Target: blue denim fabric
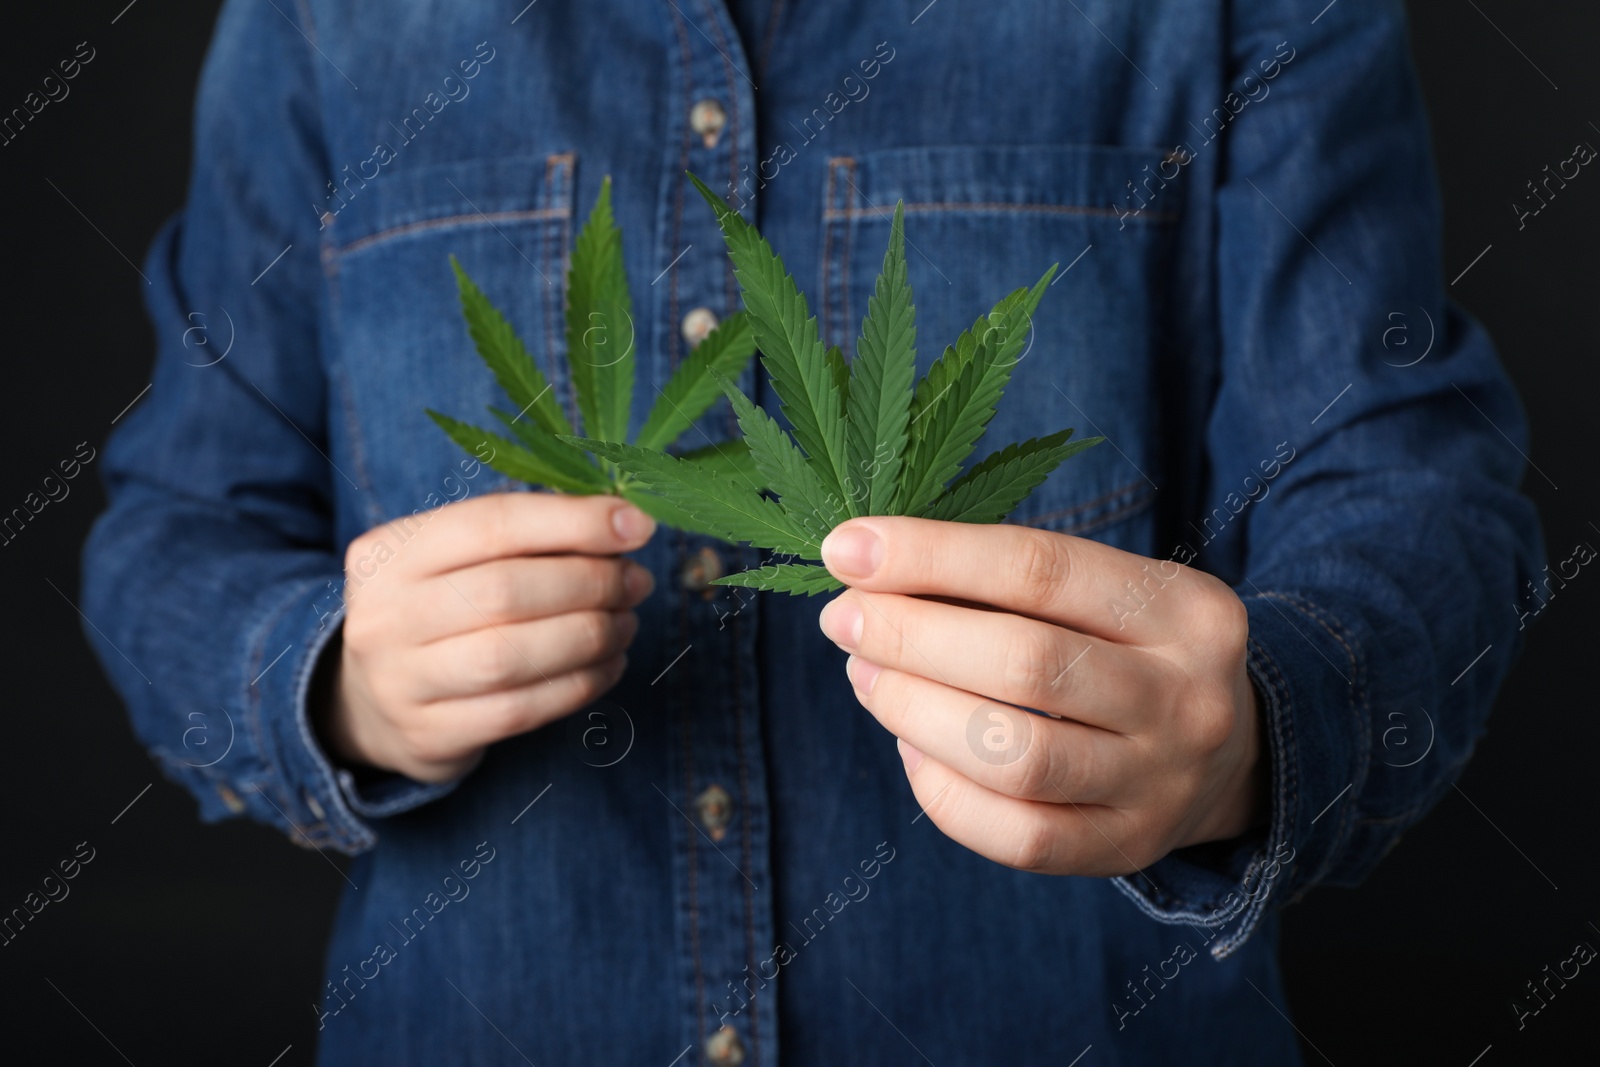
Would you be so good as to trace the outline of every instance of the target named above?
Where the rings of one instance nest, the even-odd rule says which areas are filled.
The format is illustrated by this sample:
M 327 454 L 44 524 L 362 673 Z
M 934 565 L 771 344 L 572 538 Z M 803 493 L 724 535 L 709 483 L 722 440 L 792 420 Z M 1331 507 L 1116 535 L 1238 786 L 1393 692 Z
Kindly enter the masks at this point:
M 316 1009 L 324 1063 L 714 1063 L 702 1042 L 726 1025 L 749 1063 L 1067 1063 L 1092 1044 L 1092 1063 L 1298 1063 L 1275 958 L 1277 908 L 1320 883 L 1355 884 L 1447 788 L 1470 754 L 1518 644 L 1516 590 L 1542 564 L 1537 517 L 1517 489 L 1528 430 L 1486 334 L 1445 300 L 1437 193 L 1399 2 L 1320 4 L 1013 0 L 1003 4 L 544 0 L 535 5 L 395 0 L 239 0 L 225 7 L 201 84 L 189 204 L 158 236 L 145 267 L 159 351 L 152 392 L 120 423 L 103 462 L 112 500 L 85 553 L 89 633 L 156 760 L 198 798 L 203 819 L 248 815 L 300 844 L 354 855 Z M 903 199 L 923 364 L 1003 293 L 1062 263 L 992 433 L 1003 442 L 1072 425 L 1110 440 L 1063 466 L 1012 520 L 1202 566 L 1230 581 L 1250 608 L 1250 668 L 1269 722 L 1271 825 L 1245 840 L 1183 850 L 1120 880 L 1040 877 L 980 860 L 919 816 L 892 740 L 853 700 L 837 649 L 817 632 L 818 601 L 695 588 L 695 568 L 750 566 L 759 554 L 664 530 L 638 558 L 659 576 L 622 684 L 575 719 L 502 744 L 453 788 L 348 773 L 328 759 L 307 724 L 308 679 L 341 620 L 342 549 L 369 526 L 472 495 L 520 488 L 467 460 L 422 414 L 425 406 L 469 417 L 498 398 L 460 323 L 447 255 L 459 257 L 572 397 L 560 368 L 563 267 L 603 174 L 613 176 L 640 336 L 635 420 L 686 350 L 679 323 L 691 308 L 731 313 L 738 295 L 712 215 L 683 180 L 688 168 L 723 188 L 772 241 L 809 294 L 825 338 L 850 353 L 888 236 L 888 209 Z M 713 785 L 727 792 L 732 818 L 713 832 L 696 800 Z M 714 138 L 690 128 L 697 101 L 720 103 L 727 123 Z M 721 406 L 699 426 L 714 441 L 734 429 Z M 1383 345 L 1402 314 L 1414 345 Z M 752 371 L 741 384 L 772 404 Z

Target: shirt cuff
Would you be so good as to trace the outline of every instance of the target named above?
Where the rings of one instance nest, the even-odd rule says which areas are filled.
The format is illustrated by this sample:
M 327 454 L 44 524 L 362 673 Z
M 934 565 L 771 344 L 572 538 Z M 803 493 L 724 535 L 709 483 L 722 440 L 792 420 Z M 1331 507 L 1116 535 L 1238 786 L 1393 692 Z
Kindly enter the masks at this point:
M 248 654 L 249 678 L 245 700 L 249 719 L 265 740 L 267 774 L 239 797 L 255 817 L 286 830 L 291 840 L 304 847 L 355 854 L 374 847 L 379 836 L 371 821 L 415 808 L 452 792 L 458 782 L 423 783 L 385 771 L 359 777 L 331 760 L 316 737 L 310 718 L 311 687 L 315 669 L 324 652 L 338 653 L 334 637 L 340 633 L 345 608 L 339 579 L 323 578 L 298 584 L 253 633 Z
M 1268 908 L 1296 899 L 1320 878 L 1350 837 L 1361 781 L 1366 776 L 1366 750 L 1357 742 L 1368 730 L 1360 712 L 1358 647 L 1331 616 L 1298 597 L 1271 592 L 1242 597 L 1251 620 L 1246 667 L 1258 694 L 1270 765 L 1270 813 L 1267 826 L 1235 839 L 1178 849 L 1143 871 L 1115 878 L 1113 883 L 1147 915 L 1160 922 L 1190 926 L 1219 961 L 1236 951 L 1259 925 Z

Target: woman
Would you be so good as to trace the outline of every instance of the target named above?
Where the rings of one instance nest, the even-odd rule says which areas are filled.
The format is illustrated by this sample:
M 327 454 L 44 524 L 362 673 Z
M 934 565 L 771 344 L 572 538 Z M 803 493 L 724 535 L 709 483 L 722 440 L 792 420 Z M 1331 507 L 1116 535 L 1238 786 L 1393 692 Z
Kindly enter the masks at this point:
M 106 450 L 112 503 L 87 550 L 87 615 L 144 740 L 210 819 L 248 814 L 308 846 L 354 855 L 316 1004 L 323 1062 L 940 1062 L 1296 1063 L 1275 957 L 1277 908 L 1321 882 L 1356 883 L 1461 770 L 1519 642 L 1507 604 L 1540 563 L 1538 521 L 1517 486 L 1523 419 L 1484 332 L 1444 302 L 1432 167 L 1399 4 L 1333 6 L 1317 15 L 1286 3 L 785 4 L 778 0 L 488 4 L 236 1 L 224 10 L 201 88 L 190 200 L 148 258 L 160 352 L 154 387 Z M 637 318 L 636 421 L 684 354 L 739 302 L 714 219 L 684 173 L 701 174 L 762 229 L 809 295 L 823 341 L 852 353 L 897 203 L 903 200 L 922 367 L 994 300 L 1060 262 L 994 427 L 1003 442 L 1073 425 L 1109 439 L 1057 471 L 1002 527 L 858 519 L 830 535 L 824 561 L 851 589 L 826 606 L 708 585 L 761 554 L 660 528 L 617 500 L 524 493 L 458 450 L 423 414 L 504 403 L 462 329 L 447 258 L 454 254 L 527 340 L 567 404 L 562 285 L 576 222 L 611 175 Z M 229 756 L 206 767 L 182 748 L 190 714 L 222 708 L 242 724 Z M 1406 769 L 1384 760 L 1383 729 L 1421 706 L 1439 728 L 1431 754 Z M 1423 360 L 1397 359 L 1379 342 L 1394 313 L 1427 316 L 1438 336 Z M 237 343 L 221 362 L 196 354 L 192 314 L 232 321 Z M 722 405 L 699 424 L 710 441 L 734 432 Z M 753 373 L 741 383 L 775 411 L 771 388 Z M 136 678 L 112 645 L 156 671 Z

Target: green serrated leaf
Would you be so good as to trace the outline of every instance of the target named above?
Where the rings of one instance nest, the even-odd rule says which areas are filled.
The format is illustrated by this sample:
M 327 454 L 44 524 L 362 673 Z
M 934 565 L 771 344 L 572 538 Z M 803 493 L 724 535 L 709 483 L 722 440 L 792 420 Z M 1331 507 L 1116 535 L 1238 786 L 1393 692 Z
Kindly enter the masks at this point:
M 742 542 L 807 559 L 820 559 L 819 539 L 810 535 L 793 520 L 777 502 L 765 497 L 737 477 L 719 474 L 679 458 L 625 444 L 570 436 L 561 438 L 614 464 L 643 488 L 662 497 L 694 518 L 702 529 L 713 531 L 715 536 L 731 542 Z
M 888 247 L 862 329 L 851 371 L 847 403 L 849 459 L 845 490 L 863 514 L 892 514 L 908 432 L 915 368 L 915 310 L 908 282 L 904 247 L 903 202 L 896 205 Z
M 713 472 L 743 479 L 759 490 L 764 487 L 762 476 L 751 457 L 748 445 L 742 438 L 711 443 L 701 448 L 678 454 L 679 458 Z
M 784 592 L 808 596 L 845 588 L 825 567 L 806 564 L 773 564 L 728 575 L 713 580 L 710 584 L 755 589 L 759 591 Z
M 450 262 L 456 278 L 462 313 L 477 351 L 513 404 L 550 433 L 571 433 L 572 429 L 550 384 L 533 360 L 507 319 L 497 310 L 467 273 L 453 254 Z
M 1066 444 L 1073 430 L 1067 429 L 1054 434 L 1009 445 L 991 454 L 961 477 L 926 510 L 925 518 L 976 523 L 998 523 L 1067 458 L 1104 440 L 1099 436 Z
M 575 436 L 557 398 L 508 323 L 452 258 L 469 333 L 519 413 L 489 409 L 516 441 L 431 411 L 427 413 L 462 447 L 513 478 L 569 493 L 619 493 L 666 525 L 775 551 L 781 559 L 818 561 L 821 540 L 838 522 L 857 514 L 908 514 L 950 521 L 997 522 L 1068 457 L 1102 439 L 1068 442 L 1072 430 L 1004 447 L 956 477 L 995 414 L 999 398 L 1031 341 L 1033 314 L 1057 270 L 1053 266 L 1034 287 L 1012 292 L 957 339 L 915 385 L 915 312 L 905 263 L 904 206 L 897 207 L 884 260 L 863 324 L 853 367 L 836 346 L 824 348 L 803 294 L 767 241 L 697 178 L 688 176 L 715 211 L 747 304 L 697 346 L 658 393 L 635 445 L 626 444 L 635 370 L 631 302 L 607 179 L 576 242 L 568 282 L 567 359 L 586 436 Z M 810 595 L 843 587 L 823 566 L 775 562 L 715 581 L 719 585 Z M 721 391 L 728 396 L 744 436 L 675 456 L 663 452 L 704 415 Z M 791 433 L 743 394 L 735 383 L 758 347 Z
M 744 312 L 738 312 L 721 321 L 679 365 L 665 386 L 659 392 L 646 421 L 635 441 L 639 447 L 661 449 L 668 447 L 700 417 L 722 393 L 717 384 L 706 372 L 709 368 L 733 379 L 739 378 L 756 350 L 749 318 Z
M 767 488 L 779 495 L 783 509 L 798 525 L 819 542 L 837 524 L 850 516 L 842 501 L 821 482 L 813 465 L 809 463 L 792 440 L 766 412 L 758 408 L 726 377 L 711 371 L 711 375 L 730 399 L 751 458 Z
M 511 440 L 459 421 L 430 409 L 425 412 L 458 444 L 492 468 L 519 480 L 578 495 L 592 495 L 605 489 L 572 477 Z M 484 450 L 491 452 L 484 458 Z
M 631 303 L 623 261 L 621 235 L 612 218 L 610 178 L 603 180 L 594 208 L 575 240 L 569 274 L 566 322 L 567 357 L 585 431 L 598 439 L 613 441 L 625 440 L 630 416 L 635 370 L 635 332 Z
M 1057 268 L 1053 265 L 1032 289 L 1016 289 L 949 346 L 918 385 L 912 401 L 907 459 L 901 472 L 900 514 L 921 514 L 939 494 L 943 485 L 958 472 L 996 412 L 999 400 L 1028 340 L 1034 313 Z
M 713 537 L 720 537 L 716 529 L 702 525 L 695 517 L 663 497 L 639 488 L 625 488 L 620 491 L 620 495 L 653 517 L 660 524 L 687 532 Z
M 487 410 L 504 426 L 532 453 L 552 468 L 578 481 L 593 485 L 596 491 L 608 491 L 612 481 L 597 468 L 588 454 L 559 440 L 541 426 L 529 419 L 520 419 L 492 406 Z
M 716 212 L 754 330 L 756 343 L 795 438 L 813 463 L 824 486 L 843 497 L 846 454 L 843 394 L 832 371 L 805 298 L 782 262 L 756 230 L 692 173 L 689 178 Z
M 899 501 L 901 514 L 919 515 L 939 496 L 946 482 L 957 474 L 994 415 L 1009 372 L 996 366 L 987 348 L 980 343 L 971 359 L 959 368 L 953 380 L 920 411 L 914 411 L 910 425 L 914 441 L 905 469 Z
M 986 318 L 987 328 L 985 338 L 999 363 L 1013 365 L 1025 355 L 1025 347 L 1033 334 L 1033 318 L 1041 299 L 1056 273 L 1058 264 L 1051 266 L 1032 289 L 1018 289 L 997 305 Z
M 844 399 L 846 417 L 848 418 L 848 398 L 850 371 L 843 357 L 842 351 L 838 345 L 832 345 L 825 351 L 825 358 L 828 369 L 834 380 L 835 385 Z

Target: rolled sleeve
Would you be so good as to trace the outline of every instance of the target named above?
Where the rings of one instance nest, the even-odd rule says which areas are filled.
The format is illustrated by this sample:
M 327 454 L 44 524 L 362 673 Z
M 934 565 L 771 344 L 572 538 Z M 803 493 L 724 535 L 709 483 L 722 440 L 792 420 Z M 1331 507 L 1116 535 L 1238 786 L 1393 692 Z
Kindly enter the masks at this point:
M 1312 28 L 1284 4 L 1241 5 L 1234 51 L 1241 67 L 1282 43 L 1296 54 L 1265 100 L 1227 131 L 1227 163 L 1218 191 L 1217 309 L 1223 369 L 1206 434 L 1210 484 L 1201 495 L 1227 507 L 1193 516 L 1199 564 L 1230 583 L 1246 605 L 1250 622 L 1248 669 L 1259 696 L 1270 767 L 1271 807 L 1267 829 L 1238 840 L 1181 850 L 1117 884 L 1153 919 L 1205 928 L 1219 958 L 1243 943 L 1270 908 L 1295 900 L 1317 884 L 1355 885 L 1448 790 L 1482 735 L 1496 693 L 1522 644 L 1516 592 L 1540 570 L 1544 552 L 1537 514 L 1517 488 L 1528 446 L 1527 420 L 1485 332 L 1446 300 L 1441 281 L 1439 211 L 1425 117 L 1408 55 L 1403 8 L 1389 2 L 1366 10 L 1333 8 Z M 1370 344 L 1373 326 L 1385 323 L 1393 293 L 1403 293 L 1438 326 L 1437 341 L 1427 358 L 1396 367 Z M 1241 471 L 1256 476 L 1249 501 L 1233 492 Z
M 187 205 L 157 236 L 145 262 L 147 306 L 158 344 L 152 386 L 114 429 L 101 468 L 110 502 L 84 549 L 83 586 L 87 636 L 126 703 L 136 732 L 168 775 L 195 795 L 205 820 L 248 816 L 279 828 L 296 844 L 355 853 L 376 842 L 375 822 L 440 797 L 451 788 L 377 773 L 364 778 L 331 762 L 315 736 L 309 704 L 316 665 L 336 644 L 344 604 L 335 517 L 367 514 L 370 491 L 330 458 L 329 397 L 321 322 L 327 296 L 314 203 L 326 175 L 318 100 L 319 69 L 304 29 L 272 5 L 231 3 L 224 8 L 203 73 L 195 118 L 195 152 Z

